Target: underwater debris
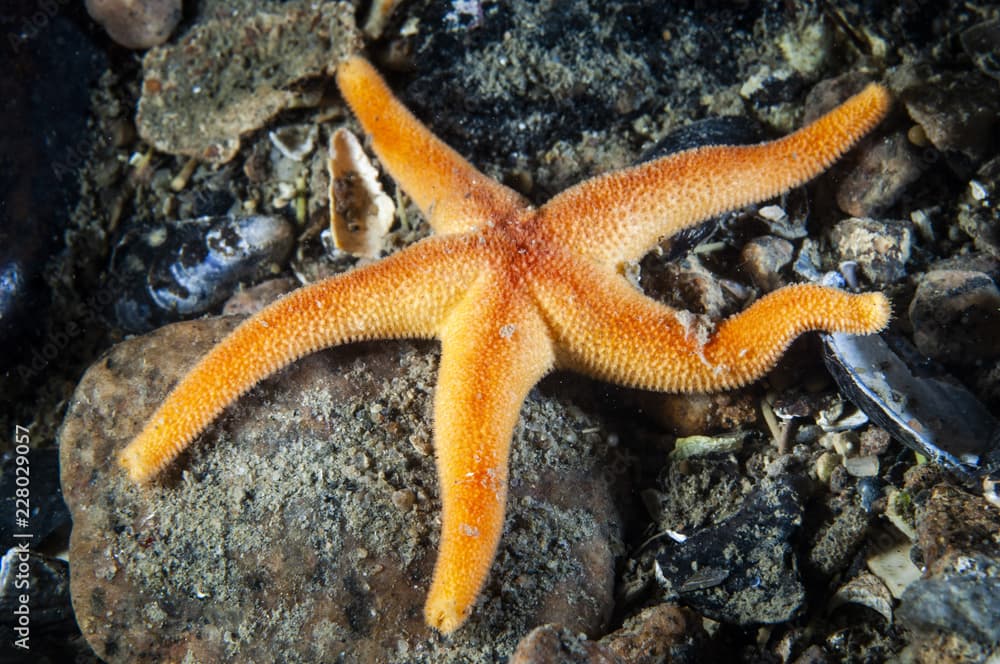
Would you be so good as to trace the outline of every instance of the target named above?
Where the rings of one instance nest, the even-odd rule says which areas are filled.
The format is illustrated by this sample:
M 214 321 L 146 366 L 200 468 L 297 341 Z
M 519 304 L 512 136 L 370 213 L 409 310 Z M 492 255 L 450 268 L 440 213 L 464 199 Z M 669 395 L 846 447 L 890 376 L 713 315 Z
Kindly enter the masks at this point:
M 328 161 L 330 180 L 329 194 L 331 230 L 336 247 L 353 255 L 372 258 L 377 257 L 383 248 L 385 236 L 394 221 L 395 206 L 391 198 L 383 192 L 376 169 L 372 165 L 354 134 L 342 127 L 331 136 Z

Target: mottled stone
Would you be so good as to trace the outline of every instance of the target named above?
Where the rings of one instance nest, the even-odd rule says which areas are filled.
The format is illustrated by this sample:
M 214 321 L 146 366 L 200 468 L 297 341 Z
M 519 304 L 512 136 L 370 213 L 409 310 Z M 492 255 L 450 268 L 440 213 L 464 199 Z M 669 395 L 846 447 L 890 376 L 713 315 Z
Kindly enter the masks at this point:
M 754 392 L 745 390 L 708 394 L 666 394 L 649 392 L 640 394 L 639 401 L 642 409 L 656 419 L 658 423 L 676 435 L 685 436 L 714 433 L 720 431 L 748 428 L 756 423 L 758 400 Z
M 690 652 L 696 656 L 689 661 L 697 661 L 698 648 L 707 638 L 700 616 L 689 609 L 671 604 L 656 604 L 627 619 L 621 628 L 601 639 L 599 643 L 629 664 L 664 664 L 679 660 L 684 661 L 683 655 Z
M 923 172 L 930 165 L 909 142 L 901 131 L 876 142 L 864 142 L 855 164 L 839 183 L 836 194 L 838 208 L 855 217 L 867 217 L 879 215 L 897 202 L 906 190 Z
M 909 316 L 913 329 L 914 343 L 920 352 L 938 360 L 956 363 L 969 363 L 1000 355 L 1000 293 L 995 282 L 984 273 L 958 270 L 932 270 L 922 276 L 909 308 Z
M 623 660 L 615 656 L 608 648 L 587 639 L 585 635 L 573 632 L 557 625 L 543 625 L 532 630 L 518 645 L 508 664 L 626 664 Z
M 794 253 L 794 245 L 787 240 L 772 236 L 764 236 L 753 239 L 746 244 L 741 252 L 741 264 L 743 268 L 750 276 L 756 286 L 765 292 L 769 292 L 787 284 L 781 273 L 782 269 L 792 261 Z
M 875 426 L 871 426 L 862 431 L 860 438 L 860 446 L 859 453 L 864 456 L 877 456 L 885 453 L 891 444 L 892 440 L 890 435 L 885 429 Z
M 977 555 L 1000 560 L 1000 512 L 981 497 L 970 494 L 956 487 L 943 483 L 933 488 L 926 500 L 917 505 L 916 522 L 918 541 L 929 575 L 933 576 L 956 555 L 972 556 Z
M 897 614 L 902 625 L 911 631 L 916 662 L 967 662 L 982 661 L 1000 645 L 1000 624 L 995 617 L 1000 614 L 1000 512 L 983 498 L 946 484 L 935 487 L 917 509 L 918 545 L 922 551 L 927 570 L 924 577 L 910 584 L 902 596 Z
M 827 578 L 845 569 L 866 537 L 871 518 L 862 507 L 855 503 L 853 497 L 833 496 L 827 500 L 828 518 L 822 522 L 806 547 L 808 568 Z
M 959 226 L 973 241 L 978 250 L 989 253 L 993 258 L 1000 258 L 1000 156 L 983 165 L 969 182 L 958 204 L 957 218 Z
M 868 218 L 850 218 L 838 222 L 831 231 L 830 238 L 833 249 L 839 261 L 852 261 L 857 263 L 862 273 L 871 283 L 879 285 L 891 283 L 900 279 L 906 274 L 905 264 L 910 259 L 913 232 L 911 223 L 905 221 L 879 220 Z
M 577 632 L 599 633 L 611 613 L 615 551 L 620 547 L 618 522 L 601 469 L 605 445 L 598 422 L 557 398 L 532 392 L 524 406 L 514 439 L 508 518 L 498 557 L 469 622 L 445 641 L 423 623 L 422 608 L 436 553 L 440 512 L 437 483 L 428 446 L 437 355 L 432 344 L 386 343 L 353 345 L 308 356 L 246 394 L 159 478 L 143 488 L 129 482 L 113 457 L 136 433 L 172 384 L 214 343 L 235 326 L 239 319 L 224 318 L 176 324 L 117 345 L 85 374 L 73 398 L 60 437 L 63 490 L 75 518 L 70 550 L 73 602 L 80 628 L 100 656 L 108 661 L 331 661 L 345 656 L 356 661 L 495 661 L 508 655 L 533 625 L 556 621 Z M 413 492 L 407 509 L 400 509 L 400 491 Z
M 283 110 L 317 105 L 322 97 L 322 87 L 306 85 L 309 80 L 332 76 L 339 61 L 359 49 L 352 5 L 342 2 L 312 3 L 299 0 L 282 4 L 278 13 L 237 14 L 207 20 L 195 26 L 174 44 L 149 50 L 143 61 L 143 85 L 136 118 L 139 135 L 157 149 L 169 153 L 195 157 L 213 163 L 229 162 L 239 150 L 241 136 L 259 128 Z

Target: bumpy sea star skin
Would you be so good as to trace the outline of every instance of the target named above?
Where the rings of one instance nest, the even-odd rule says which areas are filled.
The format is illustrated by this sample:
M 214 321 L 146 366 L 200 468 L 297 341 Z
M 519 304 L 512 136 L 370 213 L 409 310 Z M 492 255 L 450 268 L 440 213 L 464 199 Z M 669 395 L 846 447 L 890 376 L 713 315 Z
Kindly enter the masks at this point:
M 337 82 L 384 166 L 423 211 L 437 235 L 366 267 L 297 290 L 245 321 L 201 360 L 171 393 L 119 459 L 134 481 L 146 481 L 174 459 L 225 407 L 265 377 L 306 354 L 328 347 L 365 339 L 420 337 L 441 339 L 442 353 L 434 406 L 435 446 L 443 509 L 441 543 L 424 613 L 428 624 L 448 634 L 465 622 L 493 561 L 504 521 L 510 441 L 522 401 L 535 383 L 553 368 L 568 368 L 611 382 L 663 391 L 701 391 L 725 389 L 750 382 L 769 370 L 796 335 L 815 329 L 865 334 L 885 327 L 891 309 L 881 293 L 855 295 L 815 285 L 794 285 L 778 290 L 712 329 L 639 293 L 618 273 L 622 262 L 639 258 L 660 239 L 720 212 L 774 196 L 822 172 L 882 118 L 891 102 L 884 88 L 873 84 L 823 117 L 785 138 L 754 146 L 698 148 L 584 181 L 537 209 L 513 191 L 483 175 L 423 126 L 395 97 L 372 66 L 359 57 L 340 65 Z

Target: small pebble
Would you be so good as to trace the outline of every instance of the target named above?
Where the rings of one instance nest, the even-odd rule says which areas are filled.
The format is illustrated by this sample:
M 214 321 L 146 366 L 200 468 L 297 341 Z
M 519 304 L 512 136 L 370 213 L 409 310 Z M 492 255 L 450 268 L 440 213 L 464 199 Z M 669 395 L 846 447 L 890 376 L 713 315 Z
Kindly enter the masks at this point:
M 745 245 L 741 253 L 742 268 L 747 271 L 756 286 L 767 293 L 787 284 L 781 273 L 782 269 L 792 261 L 794 254 L 794 246 L 787 240 L 772 236 L 764 236 L 753 239 Z
M 118 44 L 130 49 L 143 50 L 164 43 L 176 27 L 182 16 L 182 0 L 86 0 L 85 4 L 88 12 L 93 19 L 102 25 L 110 37 Z
M 902 279 L 906 274 L 906 264 L 911 255 L 913 230 L 909 221 L 881 220 L 854 217 L 841 221 L 835 225 L 830 235 L 831 243 L 838 261 L 855 261 L 865 278 L 873 284 L 888 284 Z
M 901 198 L 911 184 L 916 181 L 928 166 L 905 135 L 896 133 L 881 141 L 863 144 L 857 164 L 840 182 L 837 192 L 837 203 L 841 210 L 855 217 L 867 217 L 878 215 L 892 206 Z
M 930 270 L 921 278 L 909 308 L 909 318 L 914 330 L 913 337 L 915 344 L 921 353 L 938 360 L 957 363 L 975 362 L 1000 356 L 1000 291 L 989 276 L 981 272 L 954 270 Z

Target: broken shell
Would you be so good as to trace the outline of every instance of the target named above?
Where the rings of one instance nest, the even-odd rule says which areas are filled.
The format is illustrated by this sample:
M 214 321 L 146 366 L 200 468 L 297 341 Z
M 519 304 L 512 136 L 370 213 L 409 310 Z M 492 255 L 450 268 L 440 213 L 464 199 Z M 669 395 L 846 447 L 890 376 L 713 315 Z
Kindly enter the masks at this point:
M 888 431 L 905 445 L 953 471 L 969 476 L 980 476 L 1000 467 L 1000 422 L 967 390 L 946 377 L 928 376 L 926 367 L 915 366 L 916 352 L 900 339 L 893 339 L 893 349 L 881 335 L 855 336 L 837 333 L 822 335 L 825 348 L 824 358 L 827 366 L 841 390 L 879 426 Z
M 712 454 L 734 452 L 739 451 L 742 447 L 749 434 L 743 431 L 735 432 L 714 437 L 697 435 L 679 438 L 675 441 L 675 448 L 668 456 L 675 461 Z
M 284 156 L 300 163 L 313 151 L 318 135 L 318 129 L 315 124 L 308 125 L 294 125 L 282 127 L 268 133 L 270 141 Z
M 330 140 L 330 158 L 328 162 L 330 177 L 329 199 L 330 203 L 331 231 L 337 248 L 357 256 L 373 258 L 378 256 L 383 246 L 383 240 L 393 222 L 395 206 L 391 198 L 385 194 L 378 179 L 378 175 L 354 134 L 342 127 L 334 133 Z
M 892 595 L 884 583 L 872 573 L 863 572 L 839 588 L 831 599 L 828 610 L 832 612 L 841 606 L 849 603 L 864 606 L 875 611 L 884 617 L 890 625 L 893 621 L 892 604 Z
M 868 569 L 883 582 L 893 596 L 898 599 L 909 585 L 921 577 L 921 571 L 913 562 L 910 555 L 911 542 L 903 540 L 896 543 L 889 548 L 872 554 L 866 561 Z

